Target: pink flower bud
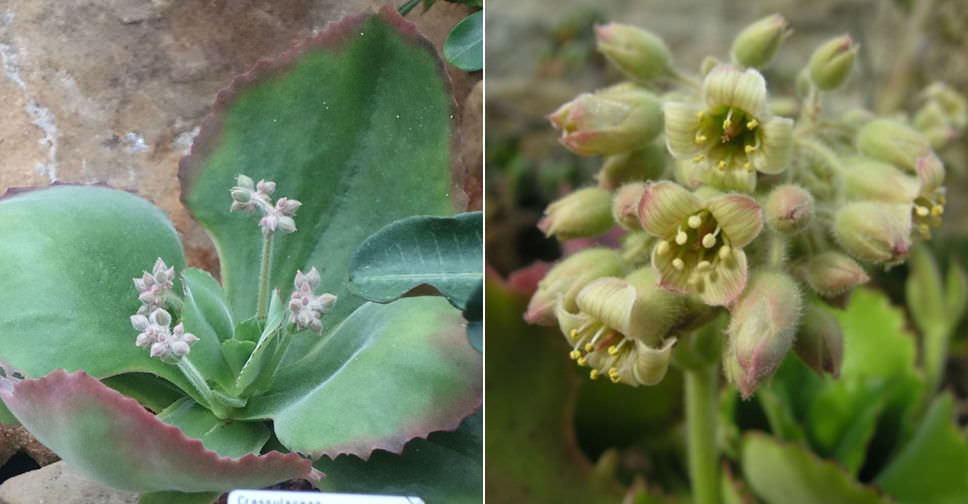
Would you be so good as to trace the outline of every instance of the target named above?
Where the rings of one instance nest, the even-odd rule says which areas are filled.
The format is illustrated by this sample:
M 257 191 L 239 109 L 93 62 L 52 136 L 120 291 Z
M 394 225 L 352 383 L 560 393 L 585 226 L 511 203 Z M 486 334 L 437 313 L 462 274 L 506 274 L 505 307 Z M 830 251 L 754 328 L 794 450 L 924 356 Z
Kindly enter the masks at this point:
M 797 274 L 815 291 L 823 297 L 833 297 L 845 293 L 854 287 L 869 282 L 869 277 L 861 266 L 855 261 L 846 255 L 836 251 L 829 251 L 814 256 L 806 263 L 796 269 Z
M 256 186 L 257 190 L 264 195 L 269 196 L 275 191 L 276 187 L 276 183 L 271 181 L 260 180 Z
M 622 186 L 614 195 L 612 203 L 612 218 L 624 228 L 628 230 L 641 230 L 641 224 L 638 217 L 638 206 L 646 185 L 644 182 L 633 182 Z
M 577 311 L 575 299 L 579 291 L 591 281 L 601 277 L 622 275 L 626 270 L 619 252 L 604 248 L 589 248 L 576 253 L 566 258 L 552 267 L 538 284 L 538 287 L 530 301 L 524 317 L 528 323 L 549 326 L 555 324 L 555 305 L 560 302 L 569 313 Z
M 904 261 L 911 246 L 910 238 L 912 227 L 910 206 L 867 201 L 848 203 L 836 213 L 833 228 L 835 238 L 847 253 L 860 260 L 874 264 L 894 265 Z
M 806 228 L 812 220 L 814 211 L 814 201 L 812 195 L 804 189 L 796 185 L 788 184 L 776 187 L 769 195 L 764 211 L 767 224 L 773 230 L 788 234 L 795 234 Z
M 808 64 L 810 79 L 820 90 L 833 90 L 843 85 L 849 74 L 858 51 L 858 47 L 849 36 L 845 35 L 830 40 L 818 47 L 812 54 Z
M 303 204 L 299 201 L 283 197 L 279 199 L 276 203 L 276 208 L 281 215 L 290 217 L 295 215 L 296 210 Z
M 562 130 L 560 141 L 567 148 L 580 155 L 608 155 L 636 150 L 645 146 L 661 132 L 663 125 L 663 116 L 659 98 L 647 90 L 625 83 L 601 90 L 593 94 L 587 93 L 580 95 L 547 117 L 555 127 Z

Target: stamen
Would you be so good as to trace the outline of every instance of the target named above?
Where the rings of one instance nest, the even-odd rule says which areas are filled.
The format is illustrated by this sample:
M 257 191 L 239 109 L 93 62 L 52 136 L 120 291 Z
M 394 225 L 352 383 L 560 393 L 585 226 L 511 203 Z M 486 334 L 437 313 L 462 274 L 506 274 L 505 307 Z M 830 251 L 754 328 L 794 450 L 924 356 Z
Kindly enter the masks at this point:
M 590 342 L 585 345 L 586 352 L 592 352 L 594 349 L 599 339 L 606 331 L 607 327 L 603 325 L 595 334 Z
M 722 126 L 724 130 L 728 130 L 732 125 L 731 116 L 733 112 L 733 108 L 730 108 L 727 113 L 726 117 L 723 122 Z
M 702 223 L 702 217 L 699 215 L 692 215 L 687 219 L 687 223 L 689 227 L 695 229 L 699 228 Z
M 724 244 L 719 250 L 718 254 L 720 258 L 720 259 L 724 260 L 729 258 L 732 252 L 730 247 L 729 246 Z
M 683 230 L 682 232 L 681 226 L 680 226 L 677 232 L 677 234 L 675 238 L 675 242 L 679 245 L 684 245 L 688 240 L 688 236 Z
M 612 383 L 613 383 L 617 384 L 621 382 L 621 378 L 617 375 L 615 375 L 609 377 Z
M 939 205 L 934 205 L 931 210 L 932 215 L 936 216 L 940 216 L 943 215 L 944 210 L 943 206 Z
M 717 168 L 722 171 L 723 169 L 724 171 L 727 166 L 727 162 L 724 160 L 720 160 L 717 165 Z
M 580 351 L 578 350 L 573 350 L 569 353 L 569 357 L 573 360 L 578 360 L 582 355 Z
M 757 147 L 753 145 L 749 144 L 744 145 L 744 150 L 746 154 L 749 154 L 755 151 L 756 151 Z
M 608 373 L 610 377 L 613 376 L 618 376 L 619 374 L 619 372 L 617 368 L 613 366 L 609 368 Z
M 676 258 L 672 261 L 672 265 L 676 270 L 681 271 L 683 270 L 685 265 L 683 260 L 680 258 Z
M 699 145 L 701 145 L 706 142 L 708 138 L 700 133 L 699 132 L 695 138 L 695 143 Z
M 584 357 L 580 357 L 582 358 L 577 359 L 577 364 L 581 367 L 583 367 L 587 365 L 587 359 Z
M 704 154 L 697 154 L 693 159 L 694 162 L 697 163 L 702 162 L 705 158 Z
M 752 130 L 756 128 L 759 124 L 759 123 L 755 118 L 748 121 L 746 125 L 749 130 Z
M 574 328 L 570 330 L 569 335 L 572 341 L 573 341 L 578 338 L 578 330 Z
M 590 375 L 589 375 L 591 380 L 596 380 L 600 377 L 600 373 L 598 369 L 593 369 L 590 371 Z
M 618 354 L 621 351 L 622 347 L 626 345 L 629 341 L 628 339 L 624 339 L 617 345 L 612 345 L 608 347 L 608 354 L 614 356 Z
M 708 233 L 702 237 L 702 244 L 704 248 L 709 249 L 715 246 L 717 242 L 715 235 L 712 233 Z
M 918 205 L 914 208 L 918 216 L 924 217 L 929 215 L 930 214 L 930 210 L 926 207 Z
M 656 249 L 656 254 L 660 256 L 669 252 L 670 246 L 669 241 L 663 240 L 657 244 Z
M 918 230 L 922 237 L 926 239 L 930 237 L 930 227 L 926 224 L 921 224 L 918 226 Z

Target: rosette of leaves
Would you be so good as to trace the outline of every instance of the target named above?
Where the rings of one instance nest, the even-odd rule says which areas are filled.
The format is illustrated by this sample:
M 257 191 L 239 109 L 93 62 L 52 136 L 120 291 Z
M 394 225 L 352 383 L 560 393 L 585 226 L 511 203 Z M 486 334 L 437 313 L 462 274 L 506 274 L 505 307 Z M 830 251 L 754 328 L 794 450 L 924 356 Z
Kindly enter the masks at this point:
M 378 13 L 346 17 L 278 58 L 263 60 L 222 91 L 179 171 L 183 202 L 210 234 L 220 255 L 219 281 L 206 271 L 187 267 L 177 233 L 160 209 L 132 194 L 103 187 L 62 185 L 9 192 L 0 200 L 0 275 L 6 288 L 0 296 L 0 396 L 10 411 L 3 411 L 4 422 L 18 421 L 79 471 L 95 481 L 142 494 L 141 502 L 212 502 L 221 492 L 240 487 L 262 487 L 285 479 L 330 477 L 316 484 L 324 488 L 419 495 L 428 502 L 477 502 L 481 492 L 481 431 L 482 369 L 481 355 L 469 344 L 463 308 L 474 287 L 453 288 L 446 258 L 480 245 L 479 214 L 449 218 L 464 207 L 454 146 L 454 106 L 442 64 L 430 44 L 391 8 Z M 415 214 L 436 221 L 463 223 L 425 238 L 456 243 L 439 247 L 417 283 L 429 283 L 448 296 L 399 297 L 410 287 L 370 302 L 349 290 L 350 269 L 379 264 L 372 255 L 353 263 L 367 237 Z M 213 392 L 208 396 L 174 365 L 155 359 L 137 345 L 128 317 L 138 309 L 138 294 L 132 282 L 159 257 L 175 269 L 174 290 L 184 300 L 176 316 L 197 339 L 187 357 Z M 280 193 L 303 202 L 295 219 L 296 233 L 275 237 L 269 278 L 273 290 L 266 317 L 256 317 L 262 236 L 253 220 L 230 212 L 229 186 L 240 173 L 276 182 Z M 287 324 L 286 305 L 296 271 L 320 270 L 320 288 L 338 297 L 319 334 Z M 462 282 L 476 285 L 481 280 L 464 264 Z

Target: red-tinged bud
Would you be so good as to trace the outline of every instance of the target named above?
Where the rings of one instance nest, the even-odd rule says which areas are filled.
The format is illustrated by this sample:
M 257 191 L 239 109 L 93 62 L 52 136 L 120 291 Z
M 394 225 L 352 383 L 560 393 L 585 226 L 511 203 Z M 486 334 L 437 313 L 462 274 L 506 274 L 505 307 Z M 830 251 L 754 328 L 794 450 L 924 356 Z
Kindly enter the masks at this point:
M 663 127 L 663 116 L 660 99 L 649 91 L 629 83 L 624 83 L 592 93 L 583 93 L 551 114 L 547 117 L 556 128 L 562 130 L 560 141 L 567 148 L 580 155 L 609 155 L 641 149 L 659 134 Z
M 634 81 L 645 82 L 667 73 L 670 67 L 671 56 L 668 48 L 662 39 L 647 30 L 628 25 L 616 23 L 595 26 L 598 50 L 625 75 Z
M 845 35 L 830 40 L 818 47 L 811 56 L 808 65 L 810 78 L 816 87 L 823 90 L 833 90 L 843 85 L 849 74 L 856 56 L 858 47 L 849 36 Z
M 749 67 L 761 68 L 767 66 L 772 60 L 783 41 L 792 33 L 787 22 L 784 17 L 778 14 L 773 14 L 750 24 L 737 35 L 732 44 L 731 53 L 733 60 L 738 64 Z
M 555 324 L 555 306 L 559 303 L 569 312 L 577 311 L 575 300 L 578 293 L 585 285 L 598 278 L 609 276 L 621 276 L 625 271 L 625 266 L 619 253 L 615 250 L 603 248 L 589 248 L 573 254 L 552 267 L 540 282 L 530 301 L 524 317 L 527 323 L 550 326 Z
M 761 271 L 752 275 L 747 288 L 736 303 L 731 312 L 731 319 L 727 331 L 729 338 L 724 364 L 727 376 L 731 382 L 737 385 L 744 399 L 748 399 L 762 380 L 772 374 L 783 361 L 792 345 L 799 321 L 802 303 L 800 293 L 795 281 L 783 272 Z
M 834 219 L 833 232 L 836 239 L 846 252 L 855 258 L 865 262 L 890 266 L 903 262 L 906 258 L 911 245 L 912 222 L 910 205 L 884 203 L 869 201 L 848 203 L 837 212 Z
M 776 187 L 769 195 L 764 210 L 767 225 L 775 231 L 787 234 L 795 234 L 806 228 L 812 220 L 814 212 L 814 203 L 813 196 L 799 185 L 787 184 Z
M 854 260 L 841 252 L 829 251 L 814 256 L 807 262 L 797 268 L 796 272 L 807 284 L 812 289 L 822 296 L 827 297 L 833 297 L 844 293 L 856 286 L 868 282 L 869 278 L 864 269 Z
M 622 186 L 615 194 L 612 201 L 612 218 L 617 222 L 625 229 L 634 231 L 642 229 L 638 214 L 638 207 L 646 185 L 644 182 L 634 182 Z
M 794 349 L 799 358 L 819 375 L 827 373 L 835 378 L 839 377 L 840 370 L 843 359 L 844 336 L 840 326 L 836 319 L 826 308 L 811 303 L 805 309 L 800 329 L 797 334 Z

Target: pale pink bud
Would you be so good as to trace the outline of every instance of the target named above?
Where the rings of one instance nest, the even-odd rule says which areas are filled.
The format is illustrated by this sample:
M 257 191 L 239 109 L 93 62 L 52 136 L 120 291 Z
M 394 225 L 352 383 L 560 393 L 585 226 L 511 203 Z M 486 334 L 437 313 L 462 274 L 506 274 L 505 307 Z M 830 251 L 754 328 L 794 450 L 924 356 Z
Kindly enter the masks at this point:
M 260 180 L 256 186 L 257 190 L 261 193 L 267 196 L 271 195 L 275 191 L 276 187 L 276 183 L 271 181 Z
M 804 189 L 796 185 L 788 184 L 776 187 L 769 195 L 764 211 L 767 224 L 773 230 L 788 234 L 795 234 L 806 228 L 811 222 L 814 211 L 814 201 L 812 195 Z
M 578 252 L 564 259 L 552 267 L 538 283 L 538 287 L 530 301 L 524 317 L 528 323 L 549 326 L 555 323 L 555 305 L 560 302 L 566 310 L 573 312 L 577 310 L 575 299 L 579 291 L 594 279 L 607 276 L 621 276 L 625 271 L 625 266 L 619 253 L 615 250 L 604 248 L 590 248 Z
M 143 315 L 133 315 L 129 318 L 134 329 L 142 332 L 146 330 L 149 326 L 150 322 L 148 318 Z
M 611 194 L 607 191 L 598 187 L 590 187 L 573 192 L 550 204 L 545 211 L 545 217 L 540 220 L 537 226 L 548 236 L 555 236 L 562 240 L 567 240 L 575 238 L 600 235 L 606 232 L 615 224 L 611 214 Z
M 822 296 L 827 297 L 833 297 L 844 293 L 856 286 L 868 282 L 869 278 L 864 269 L 855 261 L 846 255 L 836 251 L 829 251 L 814 256 L 806 263 L 798 267 L 796 272 L 812 289 Z
M 279 199 L 276 203 L 276 208 L 279 213 L 284 216 L 293 216 L 298 208 L 303 204 L 299 201 L 283 197 Z
M 278 229 L 284 232 L 289 233 L 296 231 L 296 226 L 294 220 L 290 217 L 282 215 L 278 217 Z
M 638 216 L 638 206 L 646 185 L 644 182 L 632 182 L 621 187 L 615 194 L 612 201 L 612 218 L 624 228 L 628 230 L 641 230 L 641 225 Z
M 911 246 L 910 238 L 912 227 L 910 206 L 867 201 L 850 203 L 842 208 L 835 215 L 833 230 L 835 238 L 847 253 L 861 261 L 877 264 L 893 265 L 904 261 Z

